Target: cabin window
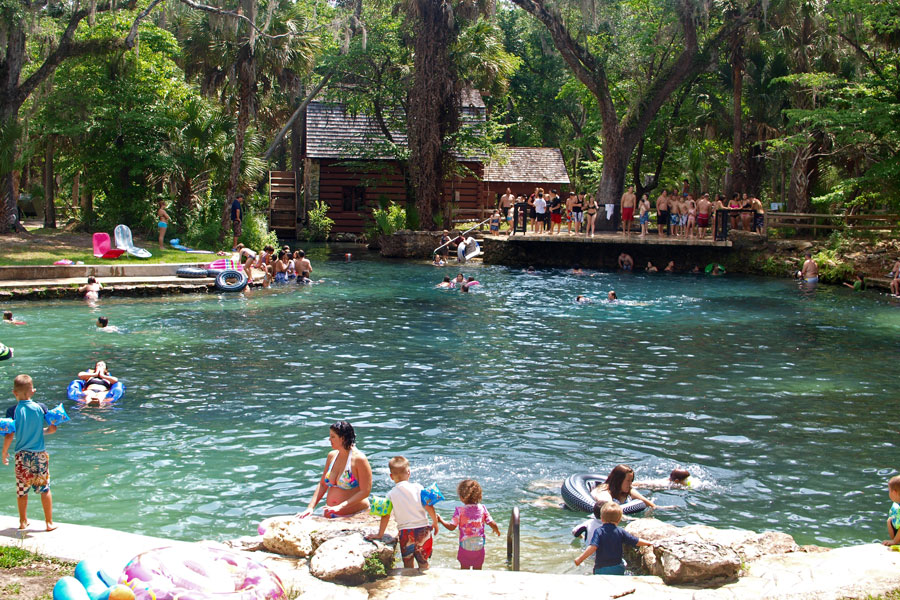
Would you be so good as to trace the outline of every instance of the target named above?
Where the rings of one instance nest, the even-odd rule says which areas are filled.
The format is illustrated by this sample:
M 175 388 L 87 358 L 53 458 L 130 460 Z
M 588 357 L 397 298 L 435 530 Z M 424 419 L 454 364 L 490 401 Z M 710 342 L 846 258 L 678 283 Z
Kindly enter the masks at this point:
M 357 212 L 365 205 L 365 188 L 360 186 L 345 186 L 342 188 L 343 208 L 343 212 Z

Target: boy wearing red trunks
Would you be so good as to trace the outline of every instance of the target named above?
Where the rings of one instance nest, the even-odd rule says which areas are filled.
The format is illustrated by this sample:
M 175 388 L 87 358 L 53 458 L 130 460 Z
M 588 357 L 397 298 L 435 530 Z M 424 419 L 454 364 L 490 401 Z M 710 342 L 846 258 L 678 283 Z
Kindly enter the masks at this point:
M 423 506 L 421 499 L 423 488 L 420 484 L 409 482 L 410 469 L 408 460 L 401 456 L 395 456 L 389 461 L 390 475 L 396 486 L 386 495 L 392 506 L 392 513 L 382 516 L 378 536 L 366 536 L 370 539 L 379 539 L 384 536 L 391 514 L 393 514 L 399 531 L 398 539 L 404 568 L 412 568 L 415 560 L 421 572 L 429 568 L 429 559 L 432 553 L 432 539 L 438 529 L 438 519 L 433 506 Z

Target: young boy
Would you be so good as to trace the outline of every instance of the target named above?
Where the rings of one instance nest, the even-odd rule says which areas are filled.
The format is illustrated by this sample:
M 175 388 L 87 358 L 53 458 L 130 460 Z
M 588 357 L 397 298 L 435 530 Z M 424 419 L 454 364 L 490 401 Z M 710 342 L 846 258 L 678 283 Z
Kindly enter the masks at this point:
M 900 544 L 900 475 L 892 477 L 889 481 L 888 490 L 890 499 L 893 503 L 890 509 L 887 524 L 890 539 L 883 541 L 883 545 L 890 546 Z
M 392 512 L 399 531 L 398 539 L 404 566 L 412 569 L 414 558 L 421 572 L 429 568 L 428 560 L 432 553 L 432 537 L 438 532 L 438 520 L 433 506 L 423 506 L 421 500 L 423 488 L 420 484 L 409 482 L 410 469 L 408 460 L 401 456 L 395 456 L 389 461 L 390 475 L 396 486 L 386 495 L 393 506 Z M 391 515 L 386 515 L 381 518 L 380 528 L 377 536 L 365 536 L 369 539 L 381 539 L 384 535 Z
M 13 393 L 18 402 L 14 410 L 15 434 L 5 434 L 2 452 L 2 465 L 9 465 L 9 449 L 15 436 L 15 471 L 19 520 L 19 530 L 28 529 L 27 510 L 29 488 L 41 494 L 41 501 L 44 513 L 47 532 L 56 529 L 52 516 L 52 501 L 49 482 L 49 456 L 45 450 L 44 433 L 53 434 L 57 428 L 54 424 L 44 430 L 44 409 L 31 399 L 35 392 L 30 375 L 20 374 L 14 380 Z
M 582 554 L 574 561 L 575 565 L 579 565 L 592 554 L 596 553 L 593 573 L 599 575 L 624 575 L 625 571 L 623 560 L 623 542 L 633 546 L 652 546 L 650 542 L 637 538 L 618 526 L 623 514 L 621 506 L 613 502 L 607 502 L 602 505 L 601 512 L 601 526 L 595 530 L 588 546 Z

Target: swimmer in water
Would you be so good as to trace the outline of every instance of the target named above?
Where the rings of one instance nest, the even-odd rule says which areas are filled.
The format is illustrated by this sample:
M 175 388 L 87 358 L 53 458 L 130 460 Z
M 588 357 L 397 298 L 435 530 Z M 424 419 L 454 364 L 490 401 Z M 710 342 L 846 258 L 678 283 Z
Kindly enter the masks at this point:
M 576 303 L 591 303 L 592 299 L 583 295 L 578 295 L 575 300 Z
M 633 485 L 643 489 L 655 490 L 676 489 L 684 489 L 692 487 L 689 470 L 677 468 L 671 471 L 668 479 L 657 479 L 642 481 L 635 481 Z
M 614 290 L 610 290 L 607 295 L 607 302 L 612 303 L 616 302 L 618 299 L 615 291 Z
M 451 280 L 449 276 L 445 276 L 442 282 L 439 283 L 436 287 L 440 289 L 450 289 L 455 287 L 455 283 Z
M 84 298 L 87 300 L 95 300 L 99 299 L 99 291 L 102 290 L 102 285 L 93 276 L 89 276 L 87 280 L 87 284 L 79 288 L 79 293 L 84 293 Z
M 584 275 L 584 273 L 580 265 L 576 264 L 575 264 L 569 273 L 573 275 Z
M 480 285 L 480 281 L 479 283 L 473 276 L 469 276 L 466 280 L 466 283 L 469 287 L 476 286 Z
M 433 266 L 442 267 L 446 265 L 446 263 L 443 259 L 440 254 L 434 254 Z
M 658 272 L 658 267 L 654 266 L 652 262 L 648 261 L 645 271 L 649 273 L 654 273 Z
M 108 323 L 108 317 L 104 316 L 99 316 L 97 322 L 97 327 L 105 331 L 118 333 L 121 331 L 115 326 L 110 326 Z
M 536 274 L 536 271 L 534 266 L 530 266 L 526 269 L 526 273 L 531 274 Z
M 2 322 L 7 324 L 18 325 L 25 325 L 26 321 L 16 320 L 13 319 L 13 313 L 10 311 L 3 311 L 3 318 Z

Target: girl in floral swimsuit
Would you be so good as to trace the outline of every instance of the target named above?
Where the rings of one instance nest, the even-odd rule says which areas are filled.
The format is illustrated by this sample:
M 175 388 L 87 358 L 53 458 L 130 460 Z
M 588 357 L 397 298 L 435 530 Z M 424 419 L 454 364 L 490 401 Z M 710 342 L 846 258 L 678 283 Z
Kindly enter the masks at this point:
M 459 527 L 459 548 L 457 557 L 460 564 L 460 568 L 464 570 L 470 569 L 481 570 L 485 557 L 485 525 L 489 525 L 497 536 L 501 536 L 499 528 L 490 515 L 486 507 L 480 503 L 482 498 L 482 489 L 476 480 L 466 479 L 461 482 L 457 488 L 458 496 L 465 506 L 456 508 L 452 519 L 449 523 L 439 516 L 438 521 L 451 531 Z

